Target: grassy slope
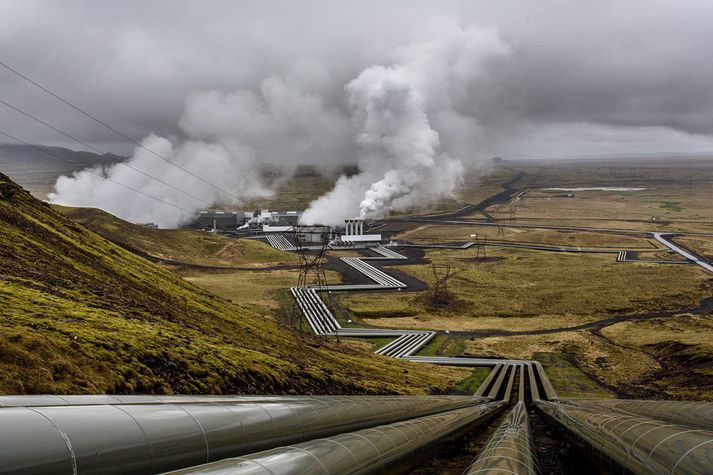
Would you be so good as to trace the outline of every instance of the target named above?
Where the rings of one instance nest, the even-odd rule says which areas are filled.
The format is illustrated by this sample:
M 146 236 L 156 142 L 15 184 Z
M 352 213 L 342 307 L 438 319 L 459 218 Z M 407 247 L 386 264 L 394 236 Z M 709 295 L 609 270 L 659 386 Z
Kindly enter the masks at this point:
M 129 223 L 101 210 L 93 208 L 74 208 L 54 205 L 53 208 L 73 220 L 111 241 L 131 250 L 136 250 L 152 256 L 194 264 L 224 266 L 259 265 L 266 266 L 298 262 L 293 254 L 275 249 L 263 242 L 251 240 L 232 240 L 222 236 L 199 231 L 156 229 Z
M 650 355 L 663 362 L 663 366 L 660 370 L 662 376 L 653 382 L 658 388 L 679 398 L 702 399 L 713 399 L 713 344 L 711 337 L 713 326 L 709 315 L 682 315 L 674 319 L 654 319 L 647 321 L 617 323 L 601 331 L 605 336 L 622 347 Z
M 442 242 L 449 241 L 464 242 L 472 240 L 471 234 L 476 234 L 479 239 L 488 242 L 508 241 L 512 242 L 572 247 L 614 249 L 618 250 L 631 249 L 656 249 L 662 247 L 652 240 L 631 236 L 619 236 L 586 232 L 574 232 L 503 227 L 499 229 L 495 226 L 459 225 L 420 225 L 418 228 L 407 230 L 393 237 L 394 241 L 403 239 L 414 242 Z
M 445 390 L 455 381 L 464 377 L 464 371 L 438 369 L 374 357 L 366 351 L 346 346 L 338 350 L 336 344 L 305 337 L 282 328 L 268 315 L 260 315 L 201 290 L 173 274 L 113 244 L 50 209 L 20 188 L 12 197 L 0 198 L 0 364 L 0 393 L 97 393 L 106 392 L 197 393 L 276 392 L 294 389 L 300 392 L 338 393 L 417 392 Z M 8 188 L 9 179 L 0 173 L 0 186 Z

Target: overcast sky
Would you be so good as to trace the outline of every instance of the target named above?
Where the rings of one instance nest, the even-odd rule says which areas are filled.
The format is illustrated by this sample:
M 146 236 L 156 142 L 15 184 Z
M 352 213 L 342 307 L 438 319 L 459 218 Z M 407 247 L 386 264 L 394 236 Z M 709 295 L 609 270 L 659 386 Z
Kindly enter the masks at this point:
M 294 88 L 319 94 L 328 110 L 347 110 L 344 86 L 372 64 L 389 64 L 396 50 L 421 40 L 430 23 L 441 20 L 493 30 L 508 48 L 462 96 L 457 106 L 464 115 L 477 117 L 484 130 L 477 153 L 484 155 L 521 156 L 554 156 L 627 153 L 713 151 L 713 1 L 616 0 L 428 1 L 200 1 L 64 1 L 1 0 L 0 5 L 0 61 L 15 68 L 138 140 L 150 134 L 181 137 L 186 131 L 179 126 L 189 96 L 204 91 L 232 92 L 258 89 L 266 78 L 275 77 Z M 0 67 L 0 98 L 32 113 L 102 149 L 130 153 L 132 147 Z M 34 142 L 78 147 L 0 105 L 0 129 Z M 347 147 L 335 161 L 348 162 L 353 151 Z

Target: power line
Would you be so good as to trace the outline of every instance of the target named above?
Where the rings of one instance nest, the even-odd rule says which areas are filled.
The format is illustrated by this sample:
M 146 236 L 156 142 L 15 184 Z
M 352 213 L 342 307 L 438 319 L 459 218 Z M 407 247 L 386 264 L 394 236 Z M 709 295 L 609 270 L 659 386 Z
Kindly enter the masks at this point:
M 88 168 L 85 172 L 92 174 L 130 190 L 149 198 L 185 212 L 193 214 L 193 211 L 178 206 L 159 198 L 155 197 L 144 192 L 92 171 Z M 59 156 L 39 147 L 0 130 L 0 134 L 17 142 L 23 144 L 43 153 L 58 160 L 68 163 L 75 166 L 81 166 L 71 161 Z
M 41 124 L 82 145 L 100 154 L 105 154 L 107 153 L 63 131 L 40 119 L 16 107 L 1 99 L 0 98 L 0 103 L 29 118 L 36 121 Z M 210 206 L 212 203 L 209 202 L 168 183 L 145 172 L 129 164 L 122 162 L 118 162 L 117 165 L 121 165 L 136 171 L 152 179 L 186 195 L 203 203 Z
M 4 63 L 0 61 L 0 65 L 14 74 L 22 78 L 73 109 L 96 122 L 153 155 L 205 183 L 217 190 L 229 196 L 238 201 L 241 201 L 239 197 L 215 185 L 157 153 L 131 138 L 96 117 L 42 86 L 23 74 Z

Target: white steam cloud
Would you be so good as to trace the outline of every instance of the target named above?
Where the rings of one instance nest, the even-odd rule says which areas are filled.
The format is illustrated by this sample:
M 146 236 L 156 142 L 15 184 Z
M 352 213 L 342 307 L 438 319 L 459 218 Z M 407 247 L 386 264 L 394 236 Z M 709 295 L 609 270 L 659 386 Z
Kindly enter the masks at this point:
M 465 165 L 477 166 L 481 158 L 477 148 L 484 135 L 484 117 L 493 112 L 493 100 L 481 90 L 496 91 L 494 71 L 510 53 L 495 28 L 462 27 L 447 21 L 434 21 L 426 31 L 424 40 L 392 51 L 385 62 L 365 68 L 343 88 L 346 95 L 336 99 L 328 71 L 315 61 L 298 60 L 284 77 L 272 76 L 262 80 L 256 89 L 242 89 L 236 92 L 202 91 L 189 95 L 179 124 L 183 139 L 148 136 L 142 145 L 229 193 L 222 192 L 139 147 L 127 163 L 201 199 L 194 198 L 119 164 L 100 170 L 85 170 L 57 180 L 50 202 L 75 206 L 96 206 L 133 222 L 154 222 L 165 228 L 184 223 L 194 212 L 216 202 L 240 207 L 242 200 L 271 196 L 272 190 L 261 178 L 260 167 L 266 164 L 280 165 L 358 163 L 360 172 L 352 177 L 340 176 L 333 190 L 313 202 L 302 218 L 305 223 L 339 224 L 344 218 L 385 216 L 390 212 L 426 206 L 443 197 L 452 195 L 462 181 Z M 112 179 L 179 207 L 173 208 L 115 184 Z
M 230 200 L 230 196 L 224 195 L 218 188 L 225 190 L 240 190 L 241 196 L 248 197 L 268 196 L 269 192 L 260 182 L 260 177 L 253 168 L 254 158 L 253 151 L 226 136 L 221 142 L 209 143 L 191 140 L 178 143 L 153 134 L 141 141 L 143 146 L 179 166 L 194 173 L 215 186 L 214 187 L 163 161 L 147 150 L 138 147 L 128 163 L 133 167 L 172 185 L 173 189 L 119 163 L 104 170 L 98 169 L 84 170 L 74 173 L 72 177 L 60 176 L 55 185 L 56 192 L 49 195 L 49 202 L 72 206 L 98 207 L 132 222 L 153 222 L 162 227 L 173 227 L 191 218 L 196 210 L 206 207 L 206 203 Z M 133 189 L 126 188 L 116 183 L 125 184 Z M 189 195 L 202 199 L 197 200 Z M 190 194 L 178 191 L 183 190 Z
M 243 90 L 230 94 L 213 91 L 192 93 L 187 99 L 184 112 L 179 124 L 187 139 L 182 141 L 150 135 L 141 144 L 156 155 L 138 146 L 127 163 L 144 174 L 119 164 L 100 170 L 83 170 L 70 177 L 60 176 L 55 185 L 55 192 L 49 195 L 50 202 L 64 205 L 98 207 L 132 222 L 153 222 L 162 227 L 174 227 L 191 219 L 195 212 L 216 203 L 240 207 L 242 200 L 272 196 L 272 191 L 259 174 L 261 164 L 284 164 L 327 163 L 344 148 L 344 144 L 353 141 L 347 118 L 339 110 L 327 108 L 320 96 L 305 90 L 320 85 L 314 81 L 305 83 L 305 76 L 301 75 L 301 88 L 277 77 L 271 77 L 262 81 L 258 92 Z M 155 156 L 160 156 L 193 174 L 188 173 Z M 174 187 L 167 186 L 145 175 L 154 176 Z M 120 186 L 116 182 L 124 184 L 144 194 Z M 145 195 L 170 203 L 175 207 L 157 201 Z
M 333 190 L 313 202 L 302 218 L 305 223 L 335 224 L 356 215 L 362 218 L 383 216 L 392 211 L 402 211 L 428 205 L 443 197 L 451 196 L 463 179 L 465 159 L 471 166 L 477 159 L 477 143 L 483 132 L 475 110 L 460 111 L 458 104 L 471 96 L 471 89 L 478 87 L 478 82 L 488 78 L 488 67 L 508 55 L 509 49 L 495 30 L 472 27 L 464 29 L 447 22 L 438 22 L 430 27 L 430 39 L 395 51 L 394 63 L 388 66 L 377 65 L 368 68 L 346 86 L 350 115 L 358 132 L 357 142 L 362 150 L 358 162 L 361 173 L 351 177 L 341 177 Z

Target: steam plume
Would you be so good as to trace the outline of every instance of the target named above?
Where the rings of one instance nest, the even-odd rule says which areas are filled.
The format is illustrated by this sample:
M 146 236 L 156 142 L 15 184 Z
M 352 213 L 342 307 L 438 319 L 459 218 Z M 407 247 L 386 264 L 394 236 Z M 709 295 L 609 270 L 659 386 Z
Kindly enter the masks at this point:
M 224 193 L 162 160 L 142 148 L 137 148 L 129 161 L 130 165 L 201 199 L 197 200 L 124 166 L 115 165 L 103 170 L 86 170 L 75 173 L 72 177 L 60 177 L 55 184 L 55 193 L 48 195 L 51 202 L 65 205 L 99 207 L 131 222 L 154 222 L 163 227 L 174 227 L 190 219 L 194 213 L 215 203 L 240 207 L 242 200 L 267 197 L 273 192 L 261 177 L 260 168 L 262 164 L 286 164 L 325 163 L 352 140 L 347 118 L 337 110 L 326 106 L 319 95 L 303 90 L 313 87 L 302 78 L 301 88 L 277 77 L 270 77 L 261 82 L 259 91 L 242 90 L 228 94 L 215 91 L 195 92 L 187 98 L 184 112 L 179 124 L 187 139 L 183 140 L 165 138 L 151 135 L 142 141 L 144 146 L 228 193 Z M 124 184 L 177 206 L 171 207 L 118 185 L 110 180 Z M 96 171 L 103 173 L 109 180 L 98 177 Z
M 355 215 L 364 218 L 382 216 L 392 211 L 402 211 L 430 204 L 442 197 L 451 196 L 461 181 L 464 170 L 463 159 L 475 159 L 478 139 L 482 132 L 475 110 L 459 111 L 457 105 L 487 72 L 488 65 L 508 54 L 508 47 L 500 39 L 495 30 L 473 27 L 462 29 L 450 23 L 440 22 L 431 26 L 431 39 L 395 51 L 395 61 L 389 66 L 377 65 L 367 68 L 346 86 L 349 109 L 353 125 L 358 131 L 357 142 L 361 149 L 359 160 L 360 174 L 350 177 L 341 177 L 333 190 L 313 202 L 303 216 L 303 222 L 335 224 Z
M 481 90 L 495 91 L 491 72 L 510 52 L 495 29 L 471 26 L 465 29 L 449 21 L 434 21 L 425 32 L 426 39 L 392 51 L 384 65 L 373 65 L 363 70 L 343 88 L 347 101 L 336 99 L 329 74 L 319 62 L 299 59 L 283 77 L 271 76 L 261 81 L 256 89 L 242 89 L 235 92 L 199 91 L 189 95 L 179 124 L 183 139 L 148 136 L 143 145 L 231 194 L 222 193 L 138 147 L 130 160 L 130 165 L 199 197 L 199 201 L 118 164 L 101 171 L 107 177 L 183 208 L 171 208 L 86 171 L 58 179 L 49 201 L 61 204 L 99 207 L 130 221 L 154 222 L 162 226 L 175 226 L 185 221 L 196 211 L 212 203 L 240 206 L 242 200 L 269 196 L 273 191 L 259 176 L 262 164 L 277 165 L 359 163 L 360 174 L 340 177 L 333 190 L 313 202 L 302 218 L 307 223 L 337 224 L 351 216 L 371 217 L 428 205 L 454 192 L 462 179 L 465 166 L 479 163 L 478 145 L 484 134 L 480 118 L 493 104 Z

